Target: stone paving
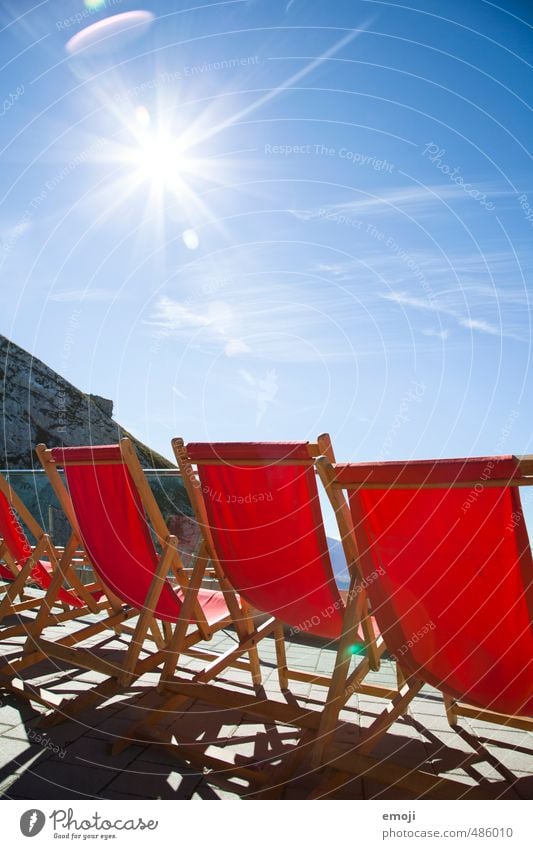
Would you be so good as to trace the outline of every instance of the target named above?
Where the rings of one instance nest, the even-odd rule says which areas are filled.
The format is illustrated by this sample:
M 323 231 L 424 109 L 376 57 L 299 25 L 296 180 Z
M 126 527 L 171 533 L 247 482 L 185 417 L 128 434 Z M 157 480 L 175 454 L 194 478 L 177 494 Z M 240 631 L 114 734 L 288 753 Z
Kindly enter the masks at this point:
M 39 727 L 45 708 L 0 689 L 0 795 L 9 799 L 224 799 L 257 798 L 272 795 L 290 800 L 314 795 L 355 799 L 412 799 L 419 795 L 391 783 L 378 782 L 367 773 L 353 774 L 312 770 L 308 755 L 310 744 L 294 727 L 269 724 L 236 710 L 219 709 L 193 701 L 161 714 L 157 742 L 141 741 L 137 734 L 128 747 L 117 755 L 111 751 L 113 743 L 145 715 L 145 707 L 158 697 L 154 687 L 159 675 L 150 672 L 123 694 L 89 708 L 76 719 L 45 728 Z M 533 798 L 533 747 L 530 733 L 463 718 L 454 730 L 448 725 L 439 692 L 426 686 L 412 704 L 408 715 L 397 722 L 372 753 L 374 757 L 412 769 L 424 764 L 426 770 L 459 783 L 457 798 L 470 797 L 517 799 Z M 269 698 L 281 701 L 289 698 L 310 709 L 320 709 L 325 697 L 324 687 L 291 681 L 291 697 L 283 696 L 277 682 L 274 641 L 266 638 L 260 644 L 264 692 Z M 31 670 L 31 680 L 51 693 L 55 702 L 99 683 L 103 676 L 46 662 Z M 337 750 L 348 752 L 357 744 L 360 733 L 384 707 L 384 701 L 359 694 L 352 698 L 342 713 L 334 744 Z M 325 646 L 288 642 L 288 665 L 319 675 L 331 673 L 335 652 Z M 255 696 L 247 671 L 231 668 L 216 684 Z M 92 649 L 120 661 L 125 644 L 119 637 L 93 643 Z M 367 681 L 395 687 L 395 670 L 392 661 L 385 659 L 379 672 L 370 674 Z M 232 632 L 221 632 L 205 647 L 221 653 L 235 641 Z M 179 665 L 183 673 L 202 667 L 198 659 L 183 659 Z M 17 641 L 2 642 L 0 633 L 0 656 L 17 652 Z M 67 634 L 73 623 L 46 631 L 50 640 Z M 201 769 L 207 755 L 228 763 L 227 770 L 217 765 Z M 171 744 L 174 739 L 192 748 L 188 751 Z M 231 765 L 246 768 L 242 774 L 235 774 Z M 303 757 L 290 768 L 297 750 Z M 335 775 L 338 787 L 326 783 Z

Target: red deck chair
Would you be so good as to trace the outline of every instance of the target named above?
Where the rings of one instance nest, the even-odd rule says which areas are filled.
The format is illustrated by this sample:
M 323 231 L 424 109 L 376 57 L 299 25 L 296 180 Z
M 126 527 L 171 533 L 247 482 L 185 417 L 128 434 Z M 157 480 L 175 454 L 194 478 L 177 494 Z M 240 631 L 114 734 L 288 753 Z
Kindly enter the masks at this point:
M 378 669 L 384 641 L 375 635 L 364 589 L 360 588 L 353 534 L 343 532 L 343 543 L 352 583 L 345 604 L 336 585 L 327 544 L 319 500 L 314 459 L 325 451 L 333 458 L 330 438 L 324 434 L 316 443 L 184 443 L 182 439 L 173 439 L 173 448 L 210 559 L 251 608 L 270 617 L 255 633 L 256 642 L 274 631 L 278 676 L 281 689 L 288 689 L 290 679 L 330 688 L 331 678 L 287 667 L 284 628 L 291 634 L 302 632 L 334 642 L 340 640 L 343 647 L 337 658 L 337 668 L 342 669 L 346 701 L 353 693 L 361 692 L 391 700 L 398 691 L 364 682 L 369 670 Z M 289 705 L 263 698 L 256 698 L 203 684 L 200 677 L 194 684 L 173 677 L 178 656 L 172 643 L 159 686 L 160 692 L 174 695 L 129 730 L 128 736 L 134 740 L 138 734 L 148 740 L 147 729 L 179 704 L 180 697 L 198 698 L 218 705 L 231 707 L 307 729 L 317 729 L 320 713 L 294 704 Z M 356 657 L 360 661 L 349 676 L 350 663 Z M 360 657 L 363 642 L 366 646 L 367 657 Z M 349 523 L 349 510 L 344 519 Z
M 235 595 L 224 586 L 225 593 L 199 588 L 207 560 L 201 553 L 197 560 L 190 582 L 182 566 L 176 537 L 171 535 L 141 468 L 132 442 L 122 438 L 120 445 L 47 449 L 42 445 L 37 447 L 37 453 L 77 537 L 82 541 L 92 566 L 104 585 L 120 603 L 110 615 L 80 634 L 73 649 L 71 637 L 53 643 L 39 636 L 32 640 L 37 647 L 51 656 L 110 676 L 108 689 L 100 687 L 100 695 L 129 685 L 137 677 L 162 662 L 175 623 L 184 622 L 179 650 L 185 651 L 198 641 L 210 639 L 214 632 L 233 623 L 241 634 L 247 625 Z M 121 667 L 79 645 L 85 637 L 120 626 L 125 632 L 124 622 L 134 616 L 139 616 Z M 153 639 L 159 651 L 142 660 L 138 660 L 146 639 Z M 251 646 L 250 659 L 254 677 L 260 675 L 256 650 Z M 66 487 L 59 474 L 58 466 L 64 470 Z M 86 705 L 86 698 L 80 697 L 79 708 Z M 169 574 L 177 581 L 175 587 L 169 582 Z M 187 632 L 192 622 L 196 627 L 192 634 Z M 69 709 L 70 716 L 76 708 L 73 704 Z M 53 599 L 54 586 L 49 591 Z
M 359 751 L 364 755 L 402 712 L 426 682 L 444 693 L 450 722 L 455 723 L 458 714 L 533 730 L 533 562 L 518 487 L 533 484 L 533 459 L 508 457 L 331 465 L 325 457 L 318 461 L 319 469 L 330 493 L 344 496 L 341 490 L 347 490 L 360 556 L 360 566 L 378 625 L 388 647 L 404 674 L 406 683 L 388 710 L 370 727 Z M 325 713 L 314 759 L 319 762 L 336 718 L 333 712 Z
M 211 559 L 216 562 L 240 596 L 254 609 L 269 615 L 275 631 L 278 673 L 281 687 L 286 689 L 290 678 L 329 687 L 330 679 L 287 668 L 283 625 L 293 634 L 303 632 L 335 642 L 345 633 L 351 646 L 366 642 L 368 654 L 353 674 L 352 686 L 379 696 L 391 697 L 391 690 L 361 683 L 368 670 L 378 668 L 383 642 L 374 634 L 364 592 L 357 592 L 356 553 L 351 546 L 352 539 L 345 539 L 345 548 L 352 581 L 346 606 L 336 585 L 327 544 L 317 488 L 314 458 L 325 449 L 332 455 L 330 438 L 323 435 L 320 450 L 318 443 L 189 443 L 186 447 L 181 439 L 173 439 L 173 448 Z M 164 677 L 172 672 L 174 664 L 171 655 L 163 671 Z M 343 660 L 349 663 L 352 655 L 348 654 Z
M 73 566 L 72 547 L 68 545 L 67 558 L 64 557 L 64 551 L 57 549 L 7 481 L 0 474 L 0 578 L 6 582 L 3 588 L 3 596 L 0 602 L 0 625 L 8 615 L 19 616 L 23 611 L 36 610 L 40 607 L 42 596 L 24 599 L 24 589 L 31 584 L 45 591 L 49 588 L 55 568 L 62 562 L 62 568 L 71 586 L 69 589 L 62 587 L 57 595 L 55 607 L 60 607 L 65 615 L 56 614 L 52 621 L 57 622 L 80 614 L 75 612 L 98 611 L 98 606 L 95 594 L 99 588 L 95 585 L 83 586 Z M 23 633 L 31 626 L 31 620 L 27 619 L 17 625 L 1 629 L 2 640 Z M 28 530 L 35 540 L 35 548 L 31 546 L 23 526 Z

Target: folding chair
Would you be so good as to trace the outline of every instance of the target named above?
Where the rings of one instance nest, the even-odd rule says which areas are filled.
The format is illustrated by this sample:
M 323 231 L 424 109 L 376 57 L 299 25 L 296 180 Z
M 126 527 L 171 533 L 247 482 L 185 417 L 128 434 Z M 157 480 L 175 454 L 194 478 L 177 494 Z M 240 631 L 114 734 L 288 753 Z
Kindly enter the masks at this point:
M 108 696 L 129 685 L 143 673 L 154 669 L 164 660 L 166 646 L 172 634 L 172 627 L 180 624 L 178 650 L 187 653 L 196 642 L 210 639 L 217 630 L 233 625 L 242 639 L 251 626 L 234 593 L 221 576 L 222 591 L 205 590 L 199 587 L 208 561 L 202 551 L 197 558 L 190 581 L 183 568 L 178 550 L 178 540 L 169 531 L 143 472 L 131 440 L 124 438 L 119 445 L 48 449 L 43 445 L 38 446 L 37 453 L 76 537 L 82 541 L 93 568 L 115 603 L 112 611 L 98 622 L 62 640 L 53 642 L 42 636 L 40 626 L 46 619 L 46 608 L 54 602 L 61 578 L 52 582 L 37 620 L 37 627 L 30 639 L 35 648 L 49 656 L 108 676 L 107 682 L 99 687 L 99 696 Z M 125 656 L 118 664 L 82 646 L 83 641 L 100 633 L 116 629 L 127 634 L 126 621 L 138 616 Z M 260 671 L 256 648 L 251 644 L 247 647 L 254 683 L 260 682 Z M 68 706 L 68 716 L 87 706 L 92 697 L 88 693 Z M 140 656 L 147 639 L 156 643 L 156 651 L 141 660 Z M 60 476 L 58 467 L 64 470 L 66 486 Z M 173 577 L 176 587 L 170 583 L 169 575 Z M 189 633 L 191 622 L 196 627 Z
M 395 697 L 397 690 L 363 682 L 369 671 L 378 669 L 385 643 L 374 631 L 365 593 L 360 584 L 353 534 L 343 532 L 342 539 L 351 578 L 346 604 L 342 599 L 334 578 L 319 501 L 314 459 L 326 450 L 333 460 L 330 438 L 326 434 L 316 443 L 189 443 L 186 447 L 182 439 L 174 439 L 172 444 L 185 486 L 203 537 L 207 556 L 251 608 L 270 617 L 267 622 L 256 630 L 256 642 L 274 630 L 278 677 L 281 689 L 288 689 L 290 679 L 330 688 L 330 677 L 287 667 L 284 627 L 332 641 L 341 640 L 343 649 L 336 660 L 345 673 L 347 693 L 361 692 L 389 699 Z M 203 689 L 201 676 L 193 685 L 173 677 L 178 655 L 175 642 L 180 637 L 177 629 L 164 665 L 159 688 L 160 692 L 179 694 L 131 729 L 131 737 L 156 722 L 162 711 L 175 709 L 179 702 L 179 695 L 217 700 L 231 707 L 236 707 L 235 693 Z M 305 727 L 309 727 L 308 711 L 258 698 L 252 701 L 247 695 L 241 705 L 243 709 L 283 721 L 301 719 Z M 350 661 L 358 654 L 360 663 L 348 677 Z M 366 658 L 355 651 L 366 644 Z M 311 720 L 311 727 L 317 727 L 317 713 Z M 349 524 L 348 510 L 344 520 Z
M 83 585 L 76 571 L 71 543 L 67 547 L 67 554 L 53 545 L 51 540 L 4 477 L 0 475 L 0 578 L 4 581 L 3 596 L 0 602 L 0 627 L 8 616 L 20 617 L 20 613 L 39 610 L 43 596 L 24 598 L 24 591 L 30 584 L 46 591 L 49 587 L 55 570 L 61 565 L 61 569 L 71 588 L 61 587 L 53 604 L 59 611 L 49 620 L 55 623 L 80 615 L 88 610 L 94 612 L 98 611 L 98 596 L 101 588 L 97 584 Z M 27 617 L 20 620 L 19 624 L 1 628 L 0 633 L 3 640 L 26 633 L 32 626 L 32 620 Z M 30 545 L 24 526 L 35 540 L 35 548 Z M 78 563 L 83 553 L 76 551 Z
M 173 439 L 174 452 L 211 560 L 217 563 L 235 589 L 256 610 L 267 614 L 275 620 L 276 646 L 280 687 L 286 688 L 290 679 L 317 683 L 317 677 L 304 672 L 287 668 L 282 626 L 288 626 L 294 634 L 301 632 L 336 641 L 346 629 L 347 610 L 351 643 L 366 641 L 368 654 L 365 667 L 378 669 L 382 641 L 374 634 L 364 591 L 358 592 L 357 554 L 350 536 L 342 535 L 351 581 L 347 606 L 343 601 L 334 578 L 319 501 L 314 461 L 320 451 L 326 450 L 333 456 L 330 439 L 324 434 L 320 443 L 189 443 L 186 447 L 181 439 Z M 172 670 L 173 659 L 170 654 L 163 674 Z M 358 638 L 357 628 L 361 625 L 366 633 Z
M 454 724 L 460 715 L 533 730 L 533 562 L 518 487 L 533 484 L 533 458 L 506 457 L 333 465 L 325 456 L 316 463 L 333 504 L 346 503 L 343 491 L 348 492 L 351 516 L 359 550 L 359 565 L 381 634 L 406 681 L 389 706 L 366 731 L 356 753 L 365 757 L 426 683 L 443 692 L 449 721 Z M 337 719 L 336 704 L 331 698 L 322 718 L 314 754 L 314 764 L 322 762 Z

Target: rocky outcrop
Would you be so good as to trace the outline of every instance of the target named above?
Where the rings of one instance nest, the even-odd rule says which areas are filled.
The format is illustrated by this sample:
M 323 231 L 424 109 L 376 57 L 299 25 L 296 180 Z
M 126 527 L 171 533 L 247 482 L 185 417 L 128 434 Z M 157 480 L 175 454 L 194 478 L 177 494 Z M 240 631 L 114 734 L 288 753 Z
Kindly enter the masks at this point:
M 114 443 L 124 436 L 129 436 L 135 444 L 143 467 L 156 468 L 173 468 L 170 462 L 133 437 L 112 418 L 113 402 L 96 395 L 89 395 L 82 392 L 38 359 L 4 337 L 0 335 L 0 469 L 34 468 L 35 462 L 34 447 L 42 441 L 49 446 L 93 445 Z

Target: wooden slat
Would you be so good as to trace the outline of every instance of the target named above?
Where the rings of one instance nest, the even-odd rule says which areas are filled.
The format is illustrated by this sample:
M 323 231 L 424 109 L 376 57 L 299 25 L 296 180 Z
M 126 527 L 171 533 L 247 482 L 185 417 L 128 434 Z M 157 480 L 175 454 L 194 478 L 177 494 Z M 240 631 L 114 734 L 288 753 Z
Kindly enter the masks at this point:
M 289 460 L 267 459 L 263 460 L 259 459 L 249 460 L 245 460 L 232 458 L 229 460 L 207 459 L 204 460 L 200 459 L 191 461 L 197 466 L 205 465 L 214 466 L 228 466 L 226 465 L 241 467 L 256 467 L 280 465 L 281 466 L 312 466 L 314 463 L 313 458 L 308 459 L 295 459 Z
M 528 731 L 533 731 L 533 719 L 526 716 L 511 716 L 461 703 L 454 702 L 452 710 L 458 716 L 462 716 L 473 719 Z
M 403 490 L 436 489 L 466 489 L 481 486 L 484 488 L 504 488 L 510 486 L 526 486 L 533 485 L 533 476 L 515 479 L 491 480 L 484 481 L 480 480 L 439 483 L 411 482 L 407 484 L 387 483 L 369 483 L 361 482 L 351 484 L 334 481 L 332 485 L 334 489 L 343 490 L 358 490 L 362 489 L 375 490 Z

